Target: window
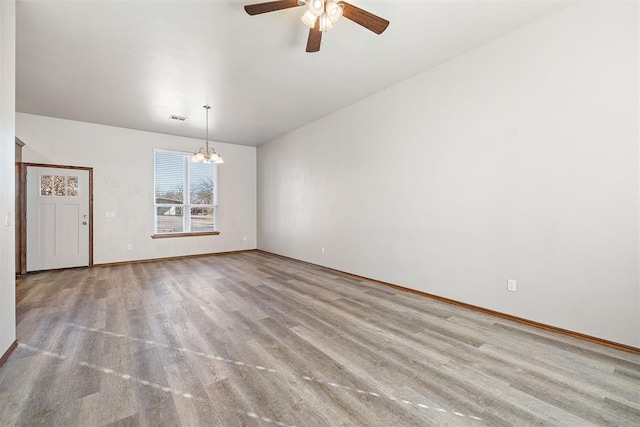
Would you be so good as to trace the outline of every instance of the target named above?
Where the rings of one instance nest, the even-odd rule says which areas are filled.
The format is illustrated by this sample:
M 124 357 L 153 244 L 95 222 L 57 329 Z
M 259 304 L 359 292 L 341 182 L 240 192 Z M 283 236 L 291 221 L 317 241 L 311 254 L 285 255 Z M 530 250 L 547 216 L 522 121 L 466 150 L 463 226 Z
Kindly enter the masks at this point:
M 153 237 L 169 237 L 178 235 L 210 233 L 217 234 L 217 208 L 216 204 L 217 178 L 217 169 L 214 163 L 207 164 L 190 162 L 193 154 L 158 150 L 154 150 L 155 201 L 154 210 L 154 219 L 155 228 Z

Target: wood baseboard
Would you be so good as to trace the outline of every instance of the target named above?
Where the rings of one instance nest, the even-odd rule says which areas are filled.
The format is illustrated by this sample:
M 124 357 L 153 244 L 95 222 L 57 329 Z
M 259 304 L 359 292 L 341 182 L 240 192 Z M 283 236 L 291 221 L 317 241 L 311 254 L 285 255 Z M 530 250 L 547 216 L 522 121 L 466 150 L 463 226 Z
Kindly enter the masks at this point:
M 443 297 L 392 284 L 382 283 L 386 286 L 412 293 L 450 304 L 458 306 L 472 310 L 519 323 L 560 334 L 569 336 L 601 345 L 633 353 L 640 355 L 640 348 L 638 348 L 592 336 L 542 323 L 496 311 L 478 306 Z
M 95 264 L 90 267 L 109 267 L 114 266 L 134 264 L 167 261 L 184 259 L 193 258 L 198 258 L 212 256 L 224 255 L 241 253 L 257 251 L 257 249 L 247 249 L 243 250 L 229 251 L 213 253 L 198 254 L 178 256 L 171 257 L 155 258 L 135 260 L 122 261 L 118 262 L 106 263 Z
M 2 367 L 5 363 L 13 351 L 17 348 L 18 344 L 17 340 L 15 340 L 0 358 L 0 367 Z
M 623 351 L 640 355 L 640 348 L 603 339 L 550 325 L 519 317 L 481 307 L 436 295 L 394 284 L 366 277 L 319 265 L 259 249 L 256 250 L 258 251 L 295 261 L 320 267 L 346 275 L 355 278 L 371 281 L 385 286 L 425 297 L 490 315 L 556 333 L 587 341 L 597 344 Z

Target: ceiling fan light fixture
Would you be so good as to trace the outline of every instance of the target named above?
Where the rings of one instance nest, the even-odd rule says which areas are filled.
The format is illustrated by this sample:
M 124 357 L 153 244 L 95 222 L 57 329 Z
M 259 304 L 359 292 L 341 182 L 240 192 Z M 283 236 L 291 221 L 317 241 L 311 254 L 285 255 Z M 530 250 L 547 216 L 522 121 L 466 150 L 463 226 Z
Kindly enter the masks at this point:
M 332 23 L 335 23 L 340 20 L 343 15 L 344 4 L 339 4 L 334 1 L 330 1 L 326 3 L 326 11 Z
M 312 30 L 315 26 L 317 20 L 317 16 L 312 13 L 311 11 L 307 10 L 301 19 L 304 24 Z
M 343 0 L 270 0 L 244 6 L 245 11 L 252 16 L 306 5 L 301 21 L 309 28 L 305 52 L 311 53 L 319 51 L 324 32 L 333 29 L 335 23 L 343 17 L 378 35 L 382 34 L 388 27 L 389 21 L 365 10 L 359 8 Z
M 324 7 L 324 0 L 311 0 L 308 4 L 308 9 L 311 13 L 317 17 L 321 16 L 324 12 L 325 8 Z

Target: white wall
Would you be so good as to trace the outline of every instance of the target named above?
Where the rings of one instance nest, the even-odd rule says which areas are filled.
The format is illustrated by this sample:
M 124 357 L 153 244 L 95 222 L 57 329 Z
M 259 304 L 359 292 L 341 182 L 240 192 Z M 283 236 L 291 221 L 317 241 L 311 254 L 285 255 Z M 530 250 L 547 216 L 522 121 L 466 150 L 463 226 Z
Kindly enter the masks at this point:
M 191 152 L 204 144 L 203 140 L 194 139 L 19 113 L 16 118 L 16 134 L 26 145 L 23 149 L 23 161 L 90 167 L 94 168 L 94 264 L 250 249 L 256 248 L 256 148 L 219 143 L 212 144 L 224 157 L 225 163 L 218 168 L 219 226 L 220 235 L 161 239 L 150 239 L 153 232 L 153 148 Z M 115 211 L 115 218 L 104 217 L 107 211 Z M 132 251 L 127 249 L 129 242 L 133 247 Z
M 13 218 L 15 210 L 15 175 L 15 52 L 15 0 L 2 0 L 0 4 L 0 355 L 1 357 L 16 339 L 15 304 L 15 231 Z M 11 226 L 5 226 L 5 217 L 8 213 L 11 218 Z
M 638 127 L 638 5 L 633 3 L 591 3 L 577 4 L 258 148 L 258 248 L 628 345 L 640 346 Z M 517 279 L 518 292 L 506 292 L 506 279 Z

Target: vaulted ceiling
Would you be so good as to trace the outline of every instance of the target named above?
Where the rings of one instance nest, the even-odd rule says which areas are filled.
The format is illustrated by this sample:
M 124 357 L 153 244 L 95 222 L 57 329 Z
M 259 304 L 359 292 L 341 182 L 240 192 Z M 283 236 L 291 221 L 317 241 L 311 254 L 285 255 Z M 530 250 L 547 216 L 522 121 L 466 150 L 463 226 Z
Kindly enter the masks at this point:
M 17 0 L 17 79 L 16 110 L 21 112 L 162 133 L 200 138 L 204 135 L 204 104 L 211 105 L 210 140 L 247 145 L 258 145 L 340 109 L 567 6 L 570 2 L 527 0 L 504 1 L 416 0 L 349 0 L 352 4 L 388 19 L 391 23 L 383 35 L 377 35 L 346 19 L 339 21 L 333 30 L 323 35 L 320 53 L 305 53 L 308 30 L 300 20 L 305 8 L 295 8 L 254 16 L 246 14 L 242 6 L 256 0 L 177 0 L 169 1 L 125 0 L 50 1 Z M 171 114 L 186 116 L 187 122 L 168 120 Z

